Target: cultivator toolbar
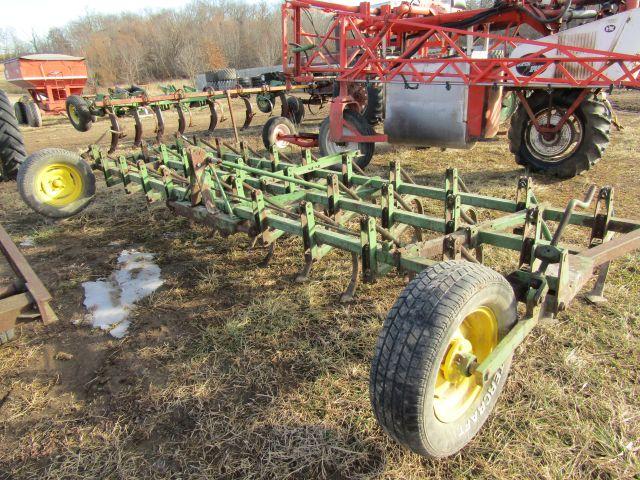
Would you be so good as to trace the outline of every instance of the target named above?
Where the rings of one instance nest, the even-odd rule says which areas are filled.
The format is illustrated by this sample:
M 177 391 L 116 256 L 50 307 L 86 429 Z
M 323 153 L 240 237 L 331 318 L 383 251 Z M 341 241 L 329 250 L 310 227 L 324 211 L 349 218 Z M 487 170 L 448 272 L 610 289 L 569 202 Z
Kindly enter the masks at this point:
M 178 125 L 177 136 L 183 136 L 187 128 L 192 125 L 191 108 L 209 108 L 210 112 L 208 133 L 212 134 L 221 121 L 225 121 L 223 99 L 226 105 L 236 140 L 238 140 L 238 130 L 245 130 L 250 126 L 255 114 L 251 100 L 252 95 L 268 100 L 272 109 L 277 98 L 282 105 L 281 115 L 297 124 L 304 118 L 304 104 L 323 103 L 325 94 L 314 94 L 315 87 L 308 85 L 293 85 L 287 86 L 282 84 L 277 86 L 266 85 L 254 88 L 245 88 L 241 87 L 222 90 L 207 89 L 201 93 L 192 88 L 165 87 L 163 95 L 148 95 L 140 89 L 123 95 L 99 95 L 92 99 L 74 96 L 67 99 L 67 109 L 69 118 L 74 127 L 80 131 L 88 131 L 97 116 L 109 118 L 111 123 L 111 138 L 110 153 L 115 152 L 124 133 L 119 123 L 119 117 L 131 115 L 135 122 L 135 130 L 134 147 L 142 146 L 143 128 L 139 109 L 148 108 L 153 112 L 156 121 L 155 136 L 156 143 L 161 143 L 165 132 L 165 122 L 163 112 L 174 108 L 178 115 Z M 239 99 L 245 104 L 245 118 L 239 129 L 233 110 L 232 99 Z M 298 98 L 286 94 L 297 91 L 311 91 L 311 98 L 304 102 Z

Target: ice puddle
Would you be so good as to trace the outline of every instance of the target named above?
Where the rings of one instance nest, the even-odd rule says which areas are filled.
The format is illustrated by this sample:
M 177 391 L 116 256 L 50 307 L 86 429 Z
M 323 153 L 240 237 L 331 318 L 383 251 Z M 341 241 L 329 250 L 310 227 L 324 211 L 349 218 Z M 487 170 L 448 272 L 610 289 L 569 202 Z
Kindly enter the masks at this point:
M 153 261 L 154 254 L 139 252 L 135 250 L 123 250 L 118 258 L 118 269 L 112 273 L 109 279 L 83 283 L 85 294 L 84 306 L 89 310 L 92 325 L 107 331 L 115 338 L 121 338 L 125 336 L 130 325 L 128 318 L 130 310 L 136 302 L 150 295 L 164 283 L 160 276 L 161 270 Z

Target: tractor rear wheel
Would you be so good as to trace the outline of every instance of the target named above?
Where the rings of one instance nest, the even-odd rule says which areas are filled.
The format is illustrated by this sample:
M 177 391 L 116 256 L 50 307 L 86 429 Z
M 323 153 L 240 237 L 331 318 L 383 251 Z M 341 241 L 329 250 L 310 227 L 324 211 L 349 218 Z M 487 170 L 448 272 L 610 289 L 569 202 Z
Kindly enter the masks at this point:
M 347 143 L 335 142 L 329 139 L 330 127 L 330 117 L 326 117 L 321 124 L 318 138 L 320 151 L 322 156 L 334 155 L 349 151 L 359 151 L 361 154 L 354 159 L 355 163 L 363 170 L 370 163 L 375 151 L 375 143 L 369 142 L 351 142 Z M 345 110 L 343 114 L 346 122 L 348 126 L 344 126 L 343 133 L 350 135 L 356 134 L 364 135 L 374 135 L 375 132 L 367 120 L 361 115 L 351 110 Z
M 571 178 L 588 170 L 601 159 L 609 143 L 610 137 L 611 120 L 604 102 L 590 94 L 582 102 L 557 133 L 545 135 L 537 131 L 524 106 L 520 105 L 511 120 L 511 127 L 509 131 L 510 149 L 515 155 L 517 163 L 528 167 L 535 172 L 541 172 L 561 178 Z M 539 123 L 543 125 L 557 125 L 571 106 L 579 92 L 553 92 L 550 107 L 549 94 L 545 92 L 535 92 L 528 99 L 529 105 Z
M 95 194 L 95 177 L 88 163 L 77 155 L 62 149 L 50 148 L 41 150 L 31 155 L 24 161 L 19 170 L 17 180 L 19 193 L 27 205 L 38 213 L 51 218 L 66 218 L 78 213 L 90 204 Z
M 19 166 L 26 156 L 26 152 L 22 135 L 20 131 L 18 122 L 14 114 L 14 107 L 4 92 L 0 89 L 0 181 L 6 181 L 15 178 L 17 174 Z
M 289 145 L 285 140 L 278 140 L 278 135 L 295 135 L 297 132 L 295 125 L 287 118 L 283 117 L 271 117 L 265 124 L 262 131 L 262 135 L 263 143 L 266 149 L 269 150 L 274 146 L 280 149 L 284 148 Z
M 24 107 L 25 105 L 26 121 L 27 125 L 34 128 L 38 128 L 42 126 L 42 118 L 40 110 L 37 104 L 31 99 L 24 99 L 23 101 Z
M 86 132 L 90 129 L 93 122 L 93 118 L 87 101 L 83 97 L 76 95 L 72 95 L 67 98 L 66 103 L 66 110 L 68 118 L 75 129 L 81 132 Z
M 409 283 L 390 311 L 379 336 L 370 374 L 370 397 L 377 420 L 386 432 L 397 441 L 420 455 L 437 458 L 452 455 L 461 449 L 475 436 L 490 414 L 504 386 L 511 364 L 510 356 L 490 380 L 480 385 L 472 373 L 473 365 L 481 363 L 494 349 L 516 322 L 516 301 L 512 288 L 502 275 L 480 264 L 455 261 L 446 261 L 427 268 Z

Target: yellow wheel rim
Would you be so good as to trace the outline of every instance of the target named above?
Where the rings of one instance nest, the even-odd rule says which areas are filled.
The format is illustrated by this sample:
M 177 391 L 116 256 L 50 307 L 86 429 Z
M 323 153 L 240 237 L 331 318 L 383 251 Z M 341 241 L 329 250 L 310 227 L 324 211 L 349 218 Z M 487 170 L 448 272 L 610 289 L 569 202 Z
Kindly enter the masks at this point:
M 436 416 L 441 422 L 448 423 L 454 422 L 461 418 L 472 406 L 482 391 L 482 387 L 478 385 L 473 375 L 467 376 L 464 371 L 472 358 L 480 364 L 498 344 L 498 323 L 494 312 L 490 308 L 482 306 L 476 309 L 465 318 L 451 338 L 448 346 L 440 365 L 434 393 L 434 411 Z
M 79 171 L 74 167 L 67 164 L 58 163 L 45 166 L 36 176 L 36 191 L 40 201 L 51 206 L 62 207 L 69 205 L 78 199 L 82 195 L 83 189 L 82 177 Z
M 70 106 L 69 104 L 69 115 L 71 118 L 75 123 L 79 123 L 79 118 L 76 107 L 75 106 L 71 104 Z

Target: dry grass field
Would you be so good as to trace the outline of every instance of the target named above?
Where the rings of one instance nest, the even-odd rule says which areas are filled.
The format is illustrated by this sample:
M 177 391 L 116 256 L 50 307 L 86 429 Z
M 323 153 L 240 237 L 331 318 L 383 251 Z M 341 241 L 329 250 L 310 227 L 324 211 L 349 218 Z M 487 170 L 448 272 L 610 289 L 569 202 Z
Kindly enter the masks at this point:
M 378 428 L 369 405 L 368 386 L 369 366 L 384 317 L 405 284 L 401 276 L 393 275 L 359 288 L 355 303 L 344 306 L 336 302 L 349 277 L 350 256 L 335 252 L 317 266 L 307 284 L 292 281 L 303 262 L 300 240 L 283 239 L 269 268 L 257 267 L 266 252 L 249 248 L 250 240 L 241 235 L 225 238 L 170 214 L 162 205 L 147 206 L 141 196 L 128 196 L 118 189 L 108 190 L 100 179 L 95 203 L 78 217 L 55 223 L 38 216 L 21 203 L 13 182 L 0 184 L 0 221 L 18 243 L 30 236 L 35 243 L 22 249 L 52 293 L 60 322 L 54 325 L 26 324 L 19 329 L 16 341 L 0 350 L 0 479 L 185 479 L 189 478 L 270 479 L 540 479 L 639 479 L 640 471 L 640 254 L 617 260 L 611 270 L 607 304 L 595 308 L 580 296 L 555 323 L 538 327 L 517 352 L 507 386 L 489 422 L 463 452 L 443 461 L 427 461 L 397 446 Z M 442 185 L 445 168 L 456 166 L 472 191 L 513 199 L 520 169 L 514 162 L 503 133 L 496 141 L 481 143 L 469 151 L 380 147 L 370 171 L 381 173 L 391 159 L 398 159 L 419 183 Z M 559 206 L 584 193 L 590 183 L 616 187 L 617 215 L 640 219 L 639 96 L 625 92 L 614 97 L 624 130 L 615 132 L 604 160 L 588 173 L 563 183 L 534 175 L 537 198 Z M 119 341 L 86 325 L 81 283 L 110 275 L 120 251 L 132 247 L 155 253 L 166 284 L 136 308 L 129 336 Z M 108 131 L 108 122 L 100 122 L 87 134 L 78 133 L 63 119 L 46 118 L 43 129 L 24 129 L 29 152 L 52 146 L 81 151 Z M 267 117 L 260 115 L 244 137 L 254 148 L 261 149 L 260 128 Z M 514 259 L 489 250 L 488 264 L 504 272 Z M 195 112 L 192 133 L 206 129 L 207 112 Z M 228 121 L 218 134 L 231 138 Z M 146 118 L 147 137 L 151 137 L 153 121 Z M 178 119 L 170 116 L 167 131 L 174 129 Z M 131 140 L 134 130 L 129 120 L 124 123 Z M 305 127 L 316 128 L 317 119 L 308 119 Z

